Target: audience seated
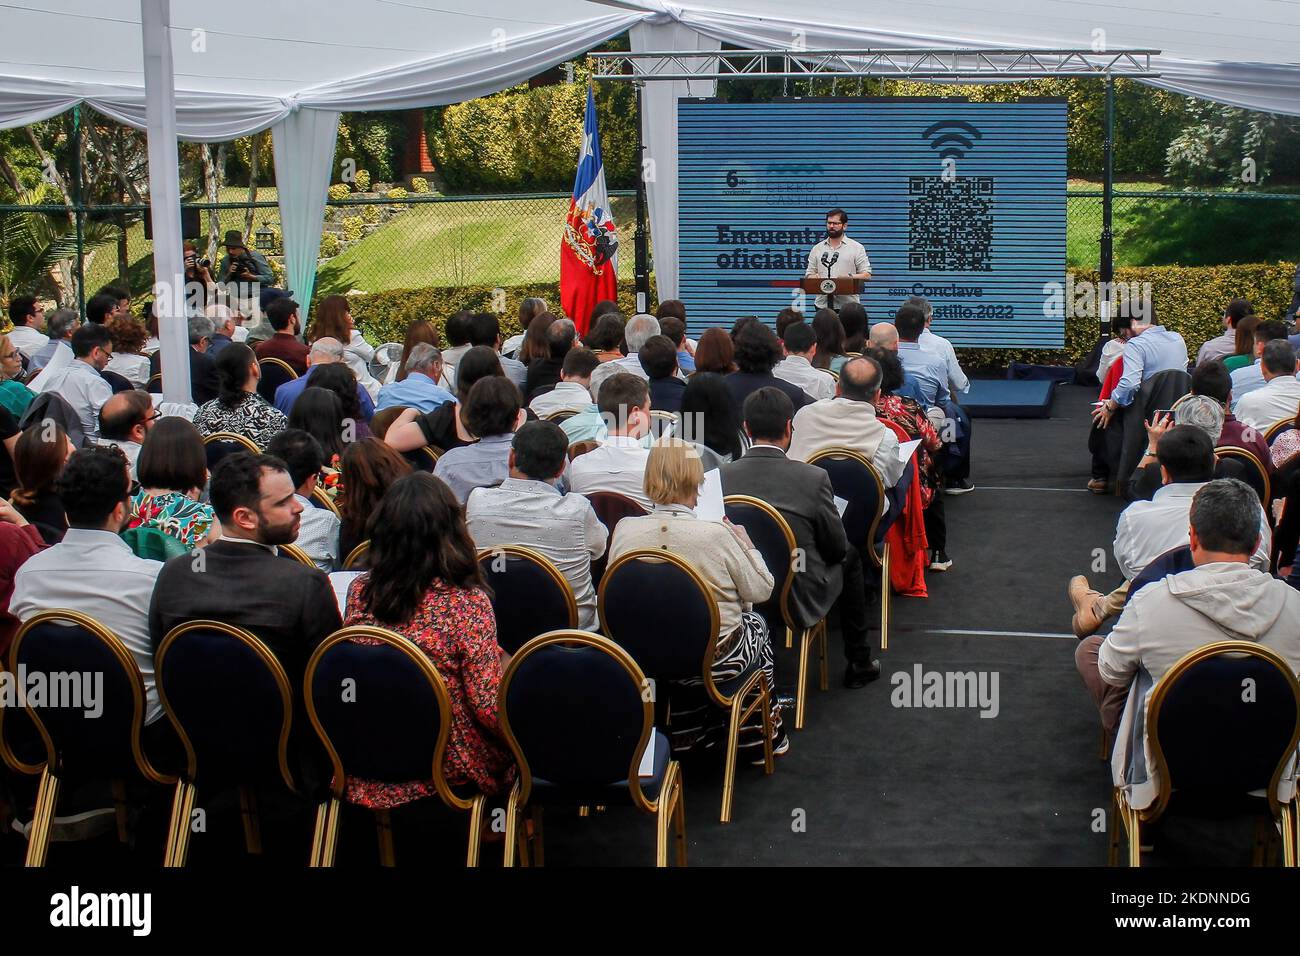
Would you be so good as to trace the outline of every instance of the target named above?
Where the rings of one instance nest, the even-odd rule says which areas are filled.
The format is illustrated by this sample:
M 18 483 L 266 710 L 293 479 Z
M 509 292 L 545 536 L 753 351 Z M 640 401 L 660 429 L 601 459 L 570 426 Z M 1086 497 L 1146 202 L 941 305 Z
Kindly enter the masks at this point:
M 317 369 L 326 365 L 343 363 L 344 357 L 344 347 L 339 340 L 329 337 L 321 337 L 313 343 L 306 359 L 308 366 L 306 373 L 277 387 L 274 397 L 274 404 L 284 415 L 289 415 L 297 398 L 306 387 L 319 384 L 311 380 Z M 356 395 L 363 419 L 367 420 L 371 418 L 376 407 L 369 394 L 358 381 L 356 388 Z
M 222 529 L 221 537 L 195 556 L 183 555 L 166 562 L 158 578 L 149 612 L 149 633 L 155 653 L 164 636 L 177 625 L 193 620 L 216 620 L 246 629 L 263 641 L 284 667 L 292 687 L 299 693 L 307 659 L 318 643 L 342 625 L 338 605 L 327 575 L 277 555 L 276 546 L 295 542 L 303 509 L 283 462 L 270 456 L 239 452 L 224 457 L 213 470 L 210 486 L 211 504 Z M 223 354 L 242 346 L 231 345 Z
M 201 437 L 193 424 L 179 417 L 168 417 L 157 424 L 150 432 L 140 453 L 138 464 L 139 490 L 132 494 L 129 527 L 154 528 L 180 541 L 191 549 L 203 547 L 221 537 L 221 527 L 211 506 L 201 501 L 208 481 L 207 459 Z
M 114 394 L 101 408 L 98 444 L 104 446 L 115 446 L 122 450 L 131 466 L 132 478 L 136 479 L 136 465 L 144 440 L 160 417 L 148 393 L 137 389 Z
M 1123 349 L 1123 370 L 1118 382 L 1105 402 L 1094 411 L 1094 416 L 1101 422 L 1108 422 L 1118 410 L 1132 405 L 1143 384 L 1162 372 L 1173 370 L 1185 370 L 1188 364 L 1186 345 L 1181 336 L 1157 324 L 1153 309 L 1148 311 L 1146 315 L 1132 317 L 1128 338 Z
M 686 383 L 679 373 L 676 346 L 666 336 L 656 335 L 647 339 L 638 352 L 638 357 L 647 375 L 652 404 L 656 410 L 675 413 L 679 411 Z
M 953 347 L 948 340 L 932 331 L 933 308 L 928 299 L 922 296 L 915 296 L 908 299 L 906 303 L 921 308 L 925 316 L 925 326 L 917 340 L 922 349 L 938 354 L 944 361 L 947 370 L 949 390 L 954 394 L 967 392 L 969 388 L 969 380 L 962 370 Z
M 552 390 L 562 379 L 562 370 L 564 359 L 576 343 L 576 327 L 571 319 L 557 319 L 548 312 L 535 317 L 529 331 L 537 330 L 534 342 L 524 341 L 520 358 L 528 367 L 524 392 L 527 401 Z
M 887 488 L 895 487 L 907 463 L 899 460 L 899 444 L 896 434 L 878 421 L 874 403 L 882 382 L 881 366 L 871 357 L 851 359 L 842 368 L 835 398 L 816 402 L 796 412 L 789 456 L 799 461 L 806 461 L 815 453 L 827 447 L 843 447 L 859 452 L 873 464 Z
M 748 395 L 764 387 L 776 387 L 788 396 L 797 410 L 814 401 L 800 386 L 774 376 L 773 369 L 782 360 L 782 345 L 770 328 L 756 320 L 745 325 L 735 337 L 735 361 L 739 369 L 725 378 L 738 416 Z
M 816 339 L 816 352 L 812 361 L 814 367 L 838 374 L 850 357 L 846 354 L 844 329 L 837 314 L 832 310 L 820 307 L 814 314 L 811 325 Z
M 0 497 L 0 662 L 7 662 L 9 646 L 21 622 L 10 612 L 15 577 L 19 568 L 31 557 L 48 547 L 38 529 L 32 525 L 4 498 Z
M 608 533 L 585 497 L 576 493 L 562 494 L 556 485 L 565 470 L 568 441 L 560 426 L 550 422 L 526 422 L 512 437 L 508 475 L 498 487 L 479 487 L 470 492 L 465 506 L 469 533 L 479 549 L 505 545 L 523 545 L 538 551 L 551 560 L 566 578 L 577 600 L 580 629 L 598 631 L 596 594 L 591 573 L 591 562 L 605 554 Z
M 1112 763 L 1116 781 L 1127 789 L 1132 807 L 1148 807 L 1159 789 L 1149 735 L 1143 735 L 1143 754 L 1132 753 L 1140 714 L 1144 712 L 1150 692 L 1178 660 L 1199 647 L 1220 641 L 1246 640 L 1274 650 L 1289 662 L 1293 672 L 1300 668 L 1300 594 L 1253 564 L 1261 545 L 1258 529 L 1259 496 L 1244 483 L 1229 479 L 1212 481 L 1199 487 L 1189 503 L 1184 534 L 1190 544 L 1194 568 L 1148 585 L 1135 594 L 1106 638 L 1090 637 L 1080 642 L 1075 654 L 1078 670 L 1101 715 L 1103 727 L 1116 740 Z
M 667 300 L 660 303 L 656 316 L 660 324 L 660 334 L 667 336 L 676 349 L 678 367 L 683 375 L 688 376 L 696 370 L 691 344 L 686 335 L 685 317 L 665 312 L 665 308 L 680 308 L 684 314 L 685 309 L 680 300 Z
M 529 409 L 541 419 L 558 412 L 568 412 L 579 413 L 596 411 L 589 389 L 590 376 L 600 363 L 594 352 L 587 348 L 577 347 L 569 350 L 566 354 L 560 369 L 560 380 L 554 387 L 535 396 L 529 403 Z M 578 439 L 570 438 L 571 442 Z
M 187 354 L 190 366 L 190 390 L 194 404 L 202 405 L 215 399 L 221 390 L 214 357 L 209 351 L 214 329 L 212 320 L 199 314 L 187 320 L 190 347 Z M 149 353 L 150 377 L 161 374 L 161 348 Z
M 12 344 L 20 350 L 29 360 L 50 341 L 49 336 L 39 330 L 46 325 L 43 310 L 35 296 L 23 295 L 10 298 L 7 311 L 12 328 L 9 334 Z
M 343 362 L 352 372 L 359 386 L 373 400 L 377 399 L 381 383 L 371 375 L 368 364 L 374 360 L 375 350 L 355 326 L 347 297 L 340 295 L 331 295 L 325 297 L 315 309 L 308 337 L 309 343 L 326 336 L 344 344 Z
M 1216 446 L 1236 446 L 1252 452 L 1267 468 L 1270 449 L 1261 432 L 1253 428 L 1249 428 L 1237 419 L 1230 409 L 1231 389 L 1231 377 L 1224 363 L 1218 359 L 1200 363 L 1191 375 L 1191 394 L 1208 397 L 1218 403 L 1224 410 L 1222 431 L 1215 442 Z
M 264 400 L 257 392 L 261 369 L 253 350 L 243 344 L 232 344 L 222 351 L 215 362 L 220 384 L 218 397 L 201 406 L 192 421 L 203 437 L 223 431 L 237 434 L 249 439 L 260 448 L 288 424 L 284 414 Z
M 518 326 L 522 331 L 506 339 L 502 346 L 502 354 L 524 361 L 520 353 L 529 329 L 532 324 L 533 320 L 545 313 L 549 314 L 549 309 L 545 300 L 534 297 L 529 297 L 521 300 L 518 312 Z M 544 332 L 544 327 L 539 333 Z
M 568 468 L 568 479 L 571 490 L 584 494 L 600 491 L 616 492 L 631 498 L 648 511 L 653 508 L 653 502 L 647 494 L 645 486 L 645 471 L 649 450 L 642 440 L 651 430 L 650 414 L 651 402 L 647 381 L 626 372 L 607 377 L 597 405 L 607 425 L 608 435 L 597 448 L 573 460 Z
M 14 468 L 14 460 L 18 439 L 21 433 L 18 422 L 7 410 L 0 406 L 0 499 L 8 500 L 17 484 Z
M 1152 560 L 1170 549 L 1188 543 L 1188 514 L 1196 492 L 1212 479 L 1215 463 L 1213 442 L 1204 429 L 1188 425 L 1176 425 L 1159 435 L 1155 456 L 1159 463 L 1164 484 L 1149 501 L 1134 501 L 1119 517 L 1114 544 L 1114 557 L 1126 583 L 1106 595 L 1090 590 L 1086 576 L 1078 575 L 1070 580 L 1068 592 L 1075 609 L 1072 624 L 1077 637 L 1085 637 L 1095 632 L 1105 621 L 1123 608 L 1131 580 Z M 1270 564 L 1271 535 L 1266 516 L 1255 494 L 1258 545 L 1250 559 L 1252 566 L 1266 570 Z
M 344 559 L 369 536 L 369 523 L 389 487 L 398 479 L 410 473 L 413 469 L 410 463 L 385 443 L 373 438 L 356 442 L 348 446 L 343 458 L 337 502 L 342 519 L 339 537 L 339 553 Z
M 705 472 L 740 458 L 749 442 L 742 431 L 741 418 L 734 406 L 725 376 L 710 372 L 698 371 L 689 381 L 682 397 L 682 403 L 678 416 L 681 426 L 675 435 L 693 444 L 701 456 Z
M 1235 345 L 1233 353 L 1220 359 L 1226 369 L 1230 373 L 1252 364 L 1255 357 L 1254 350 L 1255 332 L 1262 320 L 1257 315 L 1247 315 L 1240 319 L 1235 330 Z
M 409 323 L 404 340 L 400 361 L 388 365 L 384 378 L 384 384 L 390 384 L 397 381 L 403 381 L 406 376 L 406 363 L 412 350 L 416 344 L 425 343 L 433 346 L 441 351 L 441 337 L 431 322 L 425 319 L 417 319 Z
M 1196 363 L 1198 367 L 1206 362 L 1225 359 L 1236 353 L 1237 338 L 1236 331 L 1242 319 L 1254 314 L 1254 306 L 1245 298 L 1235 298 L 1230 301 L 1223 314 L 1222 321 L 1225 330 L 1221 335 L 1206 341 L 1197 352 Z
M 474 384 L 486 377 L 504 377 L 498 354 L 488 347 L 475 347 L 463 353 L 456 376 L 457 398 L 456 403 L 444 403 L 428 413 L 422 413 L 416 408 L 409 409 L 392 422 L 385 437 L 387 443 L 400 452 L 412 451 L 430 445 L 445 452 L 475 442 L 476 438 L 467 428 L 462 420 L 465 403 Z
M 726 331 L 720 328 L 709 328 L 701 336 L 694 355 L 696 373 L 710 373 L 726 376 L 736 371 L 736 364 L 734 358 L 734 343 Z
M 316 440 L 322 452 L 323 460 L 320 468 L 328 468 L 335 472 L 340 468 L 342 458 L 351 439 L 356 441 L 356 435 L 348 432 L 348 423 L 344 416 L 342 406 L 337 394 L 323 388 L 311 387 L 304 391 L 296 400 L 286 428 L 305 431 Z
M 128 314 L 108 321 L 107 326 L 111 339 L 113 354 L 105 367 L 106 371 L 114 372 L 126 378 L 134 388 L 144 388 L 150 376 L 150 358 L 142 352 L 148 336 L 144 325 Z
M 622 349 L 627 321 L 614 304 L 610 302 L 611 310 L 596 315 L 593 309 L 593 317 L 585 338 L 585 345 L 595 352 L 601 364 L 622 359 L 624 354 Z
M 67 461 L 76 450 L 62 427 L 50 420 L 31 424 L 18 438 L 13 455 L 13 462 L 16 485 L 11 497 L 11 503 L 25 519 L 36 527 L 47 544 L 56 544 L 62 539 L 67 528 L 65 512 L 57 488 L 57 481 Z
M 473 314 L 465 310 L 461 310 L 448 317 L 444 324 L 443 331 L 447 341 L 447 347 L 442 348 L 443 368 L 443 378 L 438 382 L 441 386 L 458 395 L 462 392 L 457 383 L 458 368 L 460 360 L 471 348 L 469 323 Z M 490 346 L 484 346 L 491 351 L 496 351 Z M 438 344 L 435 340 L 432 344 Z
M 62 541 L 29 558 L 17 571 L 8 611 L 22 623 L 45 610 L 68 609 L 85 613 L 112 631 L 124 644 L 140 670 L 146 694 L 145 726 L 157 724 L 163 713 L 154 679 L 154 661 L 148 622 L 149 606 L 163 564 L 136 557 L 120 535 L 130 516 L 130 475 L 126 459 L 117 449 L 96 447 L 79 450 L 69 459 L 58 480 L 57 491 L 66 513 L 69 527 Z
M 321 469 L 324 465 L 324 455 L 320 443 L 307 431 L 290 427 L 273 438 L 266 448 L 267 454 L 284 462 L 295 488 L 295 496 L 302 509 L 298 534 L 294 544 L 310 558 L 321 571 L 328 573 L 337 569 L 347 555 L 340 555 L 339 543 L 341 520 L 332 510 L 314 505 L 310 497 L 317 486 Z
M 838 608 L 846 661 L 845 686 L 857 688 L 880 676 L 879 664 L 871 659 L 866 597 L 862 556 L 848 544 L 827 471 L 788 458 L 794 408 L 787 395 L 775 388 L 763 388 L 751 394 L 744 405 L 744 427 L 753 443 L 744 456 L 722 468 L 721 476 L 725 494 L 749 495 L 769 503 L 780 512 L 793 531 L 803 560 L 790 591 L 789 608 L 797 626 L 806 630 L 828 615 L 833 605 Z
M 784 332 L 783 345 L 785 356 L 773 369 L 775 377 L 800 387 L 812 400 L 829 399 L 835 395 L 835 378 L 825 371 L 814 367 L 811 360 L 816 356 L 816 344 L 814 332 L 805 322 L 791 323 Z
M 81 323 L 78 313 L 73 309 L 61 308 L 52 313 L 46 321 L 47 341 L 30 352 L 29 373 L 33 376 L 51 362 L 58 349 L 71 349 L 71 338 Z
M 526 384 L 527 368 L 519 361 L 500 354 L 502 341 L 500 333 L 500 322 L 495 314 L 484 312 L 472 314 L 467 323 L 468 336 L 471 347 L 487 347 L 496 352 L 502 369 L 506 377 L 522 392 Z
M 256 358 L 261 359 L 274 358 L 285 362 L 300 376 L 307 372 L 309 348 L 298 338 L 301 328 L 298 303 L 287 297 L 274 299 L 264 310 L 270 326 L 274 331 L 270 338 L 260 342 L 255 347 Z
M 385 385 L 380 389 L 376 408 L 381 410 L 396 405 L 414 408 L 424 415 L 431 412 L 444 403 L 455 401 L 455 396 L 437 384 L 442 375 L 443 363 L 441 350 L 427 343 L 416 343 L 406 358 L 406 377 L 402 380 Z
M 444 681 L 451 703 L 451 723 L 444 763 L 446 778 L 453 787 L 474 786 L 488 795 L 507 791 L 514 778 L 514 761 L 498 732 L 498 693 L 503 669 L 502 652 L 496 641 L 495 616 L 459 503 L 445 484 L 431 474 L 415 473 L 395 482 L 376 510 L 370 552 L 370 570 L 350 584 L 346 624 L 382 627 L 408 638 L 426 654 Z M 347 801 L 383 810 L 437 794 L 431 779 L 391 785 L 349 777 Z
M 465 403 L 463 422 L 466 429 L 477 438 L 476 442 L 447 451 L 435 465 L 434 474 L 447 483 L 462 505 L 474 488 L 498 485 L 509 475 L 509 460 L 513 435 L 526 419 L 519 390 L 509 379 L 489 376 L 475 383 Z
M 23 374 L 22 353 L 9 335 L 0 334 L 0 405 L 17 418 L 21 418 L 35 397 L 35 393 L 22 382 Z
M 652 337 L 659 335 L 659 327 L 657 319 L 647 314 L 637 314 L 628 321 L 624 329 L 624 339 L 627 349 L 627 355 L 605 362 L 592 373 L 590 389 L 594 400 L 598 402 L 600 389 L 604 382 L 613 375 L 624 373 L 632 374 L 648 382 L 649 377 L 642 365 L 638 354 L 641 347 Z
M 842 304 L 838 310 L 837 316 L 845 335 L 843 346 L 845 353 L 849 355 L 861 355 L 866 349 L 869 321 L 865 308 L 859 302 L 850 301 Z M 780 332 L 777 337 L 783 337 Z
M 1261 354 L 1260 370 L 1265 384 L 1236 399 L 1233 412 L 1245 426 L 1264 431 L 1277 421 L 1293 418 L 1300 401 L 1300 381 L 1296 376 L 1296 351 L 1286 339 L 1266 342 Z
M 104 325 L 89 323 L 77 329 L 71 340 L 74 360 L 60 370 L 44 372 L 38 386 L 41 391 L 55 392 L 68 403 L 80 420 L 83 433 L 88 441 L 93 442 L 98 436 L 100 409 L 113 393 L 112 388 L 99 373 L 106 367 L 112 356 L 111 335 Z
M 1236 413 L 1238 405 L 1242 398 L 1251 392 L 1264 386 L 1265 380 L 1262 369 L 1262 353 L 1269 342 L 1288 339 L 1288 330 L 1286 324 L 1278 320 L 1261 321 L 1255 328 L 1254 339 L 1254 356 L 1253 363 L 1237 369 L 1231 373 L 1232 410 Z
M 1129 500 L 1150 500 L 1163 484 L 1161 466 L 1152 450 L 1158 447 L 1159 438 L 1172 426 L 1185 425 L 1195 427 L 1206 433 L 1212 442 L 1216 442 L 1223 429 L 1224 414 L 1221 406 L 1210 397 L 1192 395 L 1180 401 L 1172 414 L 1158 417 L 1154 422 L 1147 424 L 1148 440 L 1147 452 L 1136 467 L 1129 483 Z M 1214 477 L 1240 477 L 1239 473 L 1224 471 L 1225 462 L 1216 461 Z
M 666 550 L 687 561 L 707 583 L 719 609 L 719 631 L 711 674 L 720 683 L 743 672 L 757 661 L 762 668 L 770 688 L 775 688 L 771 640 L 765 620 L 752 609 L 752 603 L 767 600 L 774 586 L 774 579 L 744 529 L 731 523 L 698 520 L 694 510 L 703 476 L 700 460 L 690 444 L 672 437 L 658 441 L 648 452 L 642 498 L 652 501 L 653 514 L 642 517 L 626 517 L 617 524 L 610 543 L 610 565 L 629 552 L 645 549 Z M 694 706 L 682 706 L 684 696 L 670 690 L 670 727 L 675 752 L 708 745 L 716 731 L 705 723 L 714 709 L 701 700 Z M 762 726 L 757 712 L 741 730 L 740 746 L 762 750 Z M 773 745 L 776 753 L 785 753 L 790 746 L 774 694 L 772 702 Z M 701 688 L 703 677 L 679 682 L 685 688 Z M 620 381 L 617 376 L 606 385 Z

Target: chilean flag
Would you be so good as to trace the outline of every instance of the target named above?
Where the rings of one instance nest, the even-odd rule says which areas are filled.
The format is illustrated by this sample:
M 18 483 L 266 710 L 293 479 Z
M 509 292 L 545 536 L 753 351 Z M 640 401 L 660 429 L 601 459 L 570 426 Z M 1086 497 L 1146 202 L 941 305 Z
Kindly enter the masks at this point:
M 587 334 L 591 310 L 598 301 L 617 298 L 617 234 L 610 210 L 596 118 L 593 90 L 589 85 L 584 122 L 583 137 L 571 203 L 566 219 L 561 247 L 560 292 L 561 306 L 565 314 L 574 321 L 579 337 Z

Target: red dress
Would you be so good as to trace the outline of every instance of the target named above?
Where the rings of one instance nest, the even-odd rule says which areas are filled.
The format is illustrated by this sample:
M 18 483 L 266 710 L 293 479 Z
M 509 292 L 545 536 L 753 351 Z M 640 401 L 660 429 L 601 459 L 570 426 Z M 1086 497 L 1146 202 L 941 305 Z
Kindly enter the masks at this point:
M 897 424 L 906 432 L 910 440 L 921 439 L 922 444 L 917 448 L 916 459 L 921 485 L 922 508 L 928 508 L 937 487 L 937 477 L 934 457 L 942 447 L 942 441 L 922 408 L 914 399 L 890 394 L 877 396 L 877 418 Z
M 424 651 L 446 684 L 451 706 L 451 725 L 444 763 L 446 778 L 451 785 L 472 785 L 490 796 L 512 785 L 515 773 L 513 757 L 498 735 L 498 691 L 502 674 L 501 650 L 496 640 L 495 617 L 489 598 L 482 590 L 453 587 L 436 578 L 410 621 L 397 627 L 379 622 L 365 608 L 361 595 L 369 577 L 368 573 L 354 580 L 349 590 L 345 625 L 366 625 L 386 628 L 411 640 Z M 345 796 L 349 802 L 376 809 L 395 807 L 437 793 L 431 780 L 396 783 L 377 782 L 348 777 Z

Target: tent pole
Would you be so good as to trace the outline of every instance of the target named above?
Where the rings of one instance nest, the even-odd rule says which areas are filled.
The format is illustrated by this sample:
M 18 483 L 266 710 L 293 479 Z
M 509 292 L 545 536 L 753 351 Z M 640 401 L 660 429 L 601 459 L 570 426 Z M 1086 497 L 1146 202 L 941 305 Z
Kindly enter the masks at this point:
M 1100 278 L 1102 285 L 1101 293 L 1098 297 L 1100 326 L 1099 330 L 1100 338 L 1104 340 L 1109 336 L 1113 296 L 1113 238 L 1112 227 L 1114 160 L 1114 76 L 1107 72 L 1105 85 L 1104 175 L 1102 205 L 1102 229 L 1100 241 Z
M 636 194 L 636 226 L 634 236 L 635 263 L 634 268 L 634 277 L 636 297 L 636 312 L 641 313 L 648 311 L 649 289 L 648 240 L 645 227 L 647 206 L 646 189 L 646 166 L 644 162 L 645 149 L 643 128 L 644 114 L 644 83 L 636 83 L 637 119 L 635 124 L 636 132 L 637 179 Z
M 146 104 L 150 214 L 152 220 L 155 307 L 159 318 L 160 353 L 164 400 L 173 403 L 191 403 L 188 326 L 184 305 L 184 284 L 176 114 L 169 0 L 141 0 L 141 20 Z
M 84 210 L 82 157 L 83 141 L 81 107 L 79 103 L 73 107 L 72 125 L 73 129 L 72 198 L 74 206 L 76 241 L 75 280 L 78 312 L 84 321 L 86 303 L 84 265 L 85 250 L 84 239 Z

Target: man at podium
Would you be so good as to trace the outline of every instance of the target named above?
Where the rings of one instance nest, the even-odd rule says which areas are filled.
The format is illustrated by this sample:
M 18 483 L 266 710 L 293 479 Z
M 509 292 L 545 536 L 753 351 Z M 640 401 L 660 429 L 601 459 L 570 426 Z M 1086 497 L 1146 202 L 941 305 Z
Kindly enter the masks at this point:
M 847 215 L 843 209 L 833 208 L 826 215 L 826 229 L 827 237 L 812 248 L 809 255 L 806 277 L 863 280 L 869 280 L 872 274 L 870 262 L 865 248 L 859 243 L 845 235 Z M 835 293 L 829 307 L 838 311 L 846 302 L 860 302 L 859 294 Z M 816 299 L 816 308 L 828 308 L 828 295 L 819 292 Z

